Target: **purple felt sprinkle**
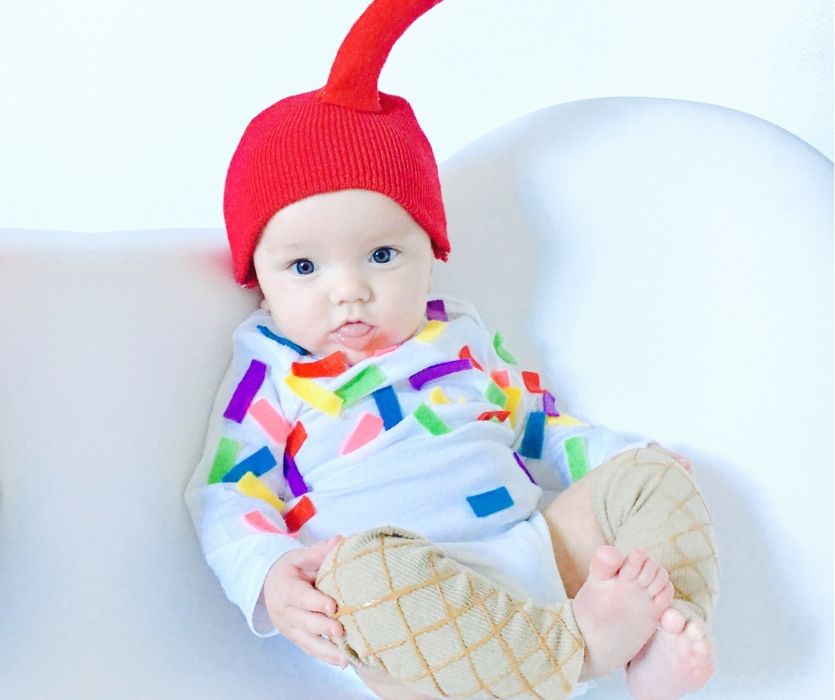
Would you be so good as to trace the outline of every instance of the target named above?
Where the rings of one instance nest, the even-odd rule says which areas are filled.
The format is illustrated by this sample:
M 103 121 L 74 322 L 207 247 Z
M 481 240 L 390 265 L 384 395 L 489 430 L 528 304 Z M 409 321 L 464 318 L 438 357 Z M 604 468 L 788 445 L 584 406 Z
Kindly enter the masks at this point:
M 560 415 L 556 408 L 556 401 L 554 396 L 549 391 L 545 390 L 543 394 L 543 410 L 547 416 L 553 416 L 557 417 Z
M 535 480 L 521 458 L 518 453 L 514 452 L 513 451 L 513 455 L 517 463 L 527 476 L 532 483 L 536 484 Z
M 434 300 L 427 301 L 426 316 L 427 320 L 435 320 L 447 322 L 448 318 L 443 300 L 439 299 Z
M 302 476 L 294 459 L 289 453 L 285 452 L 283 463 L 283 468 L 285 479 L 294 497 L 300 496 L 310 491 Z
M 267 365 L 257 360 L 252 360 L 244 376 L 239 383 L 223 415 L 227 418 L 238 423 L 242 422 L 255 396 L 262 384 L 266 375 Z
M 412 386 L 418 391 L 428 382 L 453 373 L 471 369 L 472 365 L 469 359 L 460 359 L 433 365 L 410 376 L 409 380 Z

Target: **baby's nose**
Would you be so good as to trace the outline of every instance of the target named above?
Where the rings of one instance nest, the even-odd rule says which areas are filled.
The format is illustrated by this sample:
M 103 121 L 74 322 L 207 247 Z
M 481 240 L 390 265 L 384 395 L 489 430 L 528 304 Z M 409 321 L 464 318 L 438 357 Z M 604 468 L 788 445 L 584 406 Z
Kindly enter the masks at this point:
M 365 276 L 361 272 L 352 270 L 345 270 L 340 273 L 335 280 L 331 288 L 331 298 L 334 303 L 342 303 L 360 301 L 367 301 L 370 296 L 370 285 Z

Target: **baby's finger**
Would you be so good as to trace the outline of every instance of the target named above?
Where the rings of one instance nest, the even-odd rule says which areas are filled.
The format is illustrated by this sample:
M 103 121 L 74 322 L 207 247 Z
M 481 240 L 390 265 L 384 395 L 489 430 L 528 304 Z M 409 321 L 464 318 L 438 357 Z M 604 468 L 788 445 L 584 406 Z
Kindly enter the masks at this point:
M 336 602 L 330 597 L 319 591 L 311 585 L 307 585 L 306 589 L 303 590 L 299 599 L 298 607 L 310 611 L 322 613 L 329 616 L 333 616 L 336 611 Z
M 347 658 L 341 650 L 332 642 L 320 636 L 313 634 L 301 629 L 296 628 L 293 632 L 291 639 L 305 652 L 321 660 L 336 666 L 344 668 L 347 666 Z
M 320 635 L 327 636 L 330 640 L 335 642 L 343 636 L 344 630 L 341 624 L 337 621 L 323 614 L 304 610 L 295 609 L 291 618 L 295 627 L 315 635 Z

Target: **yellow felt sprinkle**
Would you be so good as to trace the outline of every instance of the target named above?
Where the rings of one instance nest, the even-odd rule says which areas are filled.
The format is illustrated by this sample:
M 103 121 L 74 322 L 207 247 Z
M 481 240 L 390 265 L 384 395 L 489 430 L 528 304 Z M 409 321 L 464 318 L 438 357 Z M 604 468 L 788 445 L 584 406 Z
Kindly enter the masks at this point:
M 429 395 L 429 399 L 431 403 L 436 404 L 446 404 L 450 403 L 450 401 L 441 388 L 436 386 L 432 390 Z
M 447 323 L 436 320 L 431 320 L 426 325 L 421 332 L 414 336 L 414 340 L 421 342 L 431 342 L 437 339 L 438 337 L 443 331 Z
M 338 416 L 341 410 L 344 400 L 332 392 L 328 391 L 309 379 L 298 377 L 292 374 L 287 374 L 284 380 L 288 387 L 303 400 L 313 407 L 332 417 Z
M 237 483 L 237 487 L 240 492 L 244 494 L 264 501 L 276 508 L 279 511 L 283 511 L 285 507 L 284 503 L 264 484 L 251 472 L 247 472 Z
M 548 416 L 546 420 L 547 424 L 553 426 L 562 426 L 564 427 L 582 425 L 589 425 L 567 414 L 562 414 L 559 416 Z
M 508 398 L 508 400 L 504 408 L 510 412 L 510 422 L 512 427 L 516 427 L 518 408 L 520 404 L 522 393 L 521 387 L 514 386 L 504 387 L 503 390 Z

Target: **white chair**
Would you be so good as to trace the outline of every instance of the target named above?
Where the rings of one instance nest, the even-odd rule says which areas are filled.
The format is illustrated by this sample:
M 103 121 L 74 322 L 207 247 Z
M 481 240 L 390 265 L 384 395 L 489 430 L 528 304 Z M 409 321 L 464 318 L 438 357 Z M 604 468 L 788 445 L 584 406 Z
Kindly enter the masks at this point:
M 503 332 L 510 348 L 526 365 L 542 367 L 568 411 L 614 428 L 654 438 L 691 456 L 715 519 L 721 559 L 721 593 L 714 628 L 719 650 L 717 675 L 700 698 L 824 698 L 832 695 L 832 163 L 796 137 L 750 115 L 703 104 L 645 98 L 605 98 L 560 105 L 526 116 L 476 141 L 441 166 L 453 251 L 450 263 L 437 271 L 436 288 L 476 300 L 488 325 Z M 353 674 L 315 663 L 283 640 L 252 637 L 202 559 L 181 494 L 199 456 L 213 396 L 228 361 L 231 330 L 259 299 L 234 285 L 221 230 L 172 230 L 94 234 L 0 230 L 0 659 L 0 697 L 54 699 L 316 698 L 372 698 Z M 621 678 L 603 681 L 587 698 L 626 698 Z

